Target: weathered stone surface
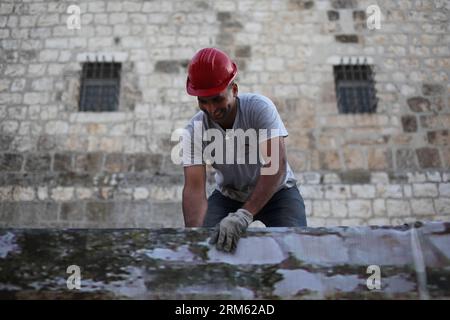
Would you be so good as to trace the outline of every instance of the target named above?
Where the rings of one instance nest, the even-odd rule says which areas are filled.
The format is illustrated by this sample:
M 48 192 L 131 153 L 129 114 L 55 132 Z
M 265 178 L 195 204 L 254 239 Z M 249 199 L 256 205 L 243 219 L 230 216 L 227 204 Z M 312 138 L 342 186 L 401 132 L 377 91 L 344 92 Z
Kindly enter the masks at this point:
M 46 154 L 29 154 L 26 159 L 25 166 L 25 171 L 42 171 L 40 172 L 50 171 L 50 167 L 51 159 L 50 155 Z
M 412 112 L 422 112 L 429 111 L 430 109 L 430 102 L 429 100 L 422 97 L 415 97 L 407 99 L 407 102 Z
M 441 166 L 441 162 L 438 150 L 433 148 L 423 147 L 425 148 L 420 148 L 416 150 L 416 152 L 420 167 L 425 169 L 434 168 L 438 168 Z
M 126 171 L 127 167 L 126 166 L 125 158 L 123 154 L 109 154 L 106 156 L 105 163 L 105 170 L 108 172 L 117 172 Z
M 5 154 L 0 154 L 0 171 L 10 171 L 8 172 L 14 171 L 20 171 L 24 159 L 23 155 L 19 154 L 11 154 L 7 153 Z
M 247 45 L 237 46 L 235 53 L 235 56 L 241 58 L 247 58 L 251 57 L 251 46 Z
M 357 4 L 356 0 L 332 0 L 331 2 L 331 6 L 335 9 L 346 9 L 355 8 Z
M 150 154 L 138 154 L 135 158 L 135 171 L 138 172 L 150 172 L 155 173 L 159 172 L 160 169 L 162 164 L 163 159 L 162 155 L 158 154 L 154 155 Z
M 403 116 L 401 119 L 404 133 L 405 132 L 416 132 L 417 130 L 417 120 L 415 116 L 413 116 L 407 115 L 409 116 Z
M 328 11 L 327 12 L 328 20 L 330 21 L 334 21 L 339 20 L 339 13 L 338 11 L 330 10 Z
M 323 151 L 319 153 L 319 155 L 320 167 L 325 170 L 336 170 L 341 169 L 341 165 L 340 160 L 339 153 L 335 151 Z
M 335 39 L 337 42 L 346 43 L 357 43 L 359 42 L 359 38 L 358 35 L 353 35 L 353 34 L 351 35 L 337 35 L 336 34 Z
M 295 10 L 295 9 L 302 10 L 307 9 L 311 9 L 314 5 L 314 1 L 308 0 L 289 0 L 289 7 Z
M 431 131 L 427 133 L 427 137 L 430 144 L 435 145 L 450 145 L 450 136 L 448 130 L 440 130 L 438 131 Z
M 72 170 L 72 158 L 70 154 L 62 154 L 58 153 L 54 155 L 53 171 L 58 171 L 58 172 L 62 171 L 66 171 L 67 172 Z
M 88 172 L 98 172 L 101 170 L 102 166 L 103 158 L 103 154 L 99 153 L 87 153 L 89 154 L 85 154 L 77 155 L 75 158 L 75 168 L 77 171 Z
M 392 152 L 390 149 L 378 148 L 370 148 L 368 151 L 368 169 L 371 170 L 385 170 L 391 168 L 392 168 Z
M 427 84 L 423 84 L 422 89 L 423 94 L 426 96 L 439 95 L 444 93 L 445 91 L 443 85 L 439 84 L 435 84 L 425 83 Z
M 415 158 L 415 154 L 413 150 L 405 149 L 398 149 L 396 153 L 396 161 L 397 169 L 402 170 L 406 170 L 417 169 L 417 166 Z
M 172 74 L 180 72 L 182 68 L 186 68 L 189 62 L 188 60 L 179 60 L 181 61 L 173 60 L 164 60 L 156 62 L 155 67 L 155 71 L 159 72 L 164 73 Z
M 359 23 L 363 22 L 365 23 L 367 19 L 366 12 L 362 10 L 355 10 L 357 11 L 353 11 L 352 16 L 354 21 Z
M 371 175 L 371 173 L 367 171 L 353 170 L 354 171 L 340 172 L 339 175 L 343 183 L 356 184 L 361 184 L 370 183 Z
M 164 229 L 157 230 L 139 229 L 72 229 L 60 230 L 0 229 L 0 298 L 7 299 L 223 299 L 415 299 L 426 297 L 434 299 L 450 299 L 450 223 L 431 223 L 407 225 L 401 227 L 323 228 L 282 228 L 250 229 L 241 240 L 234 254 L 225 254 L 208 244 L 210 229 Z M 67 267 L 75 264 L 81 269 L 80 290 L 67 289 Z M 368 277 L 367 268 L 371 265 L 379 266 L 381 273 L 381 289 L 369 290 L 367 286 Z

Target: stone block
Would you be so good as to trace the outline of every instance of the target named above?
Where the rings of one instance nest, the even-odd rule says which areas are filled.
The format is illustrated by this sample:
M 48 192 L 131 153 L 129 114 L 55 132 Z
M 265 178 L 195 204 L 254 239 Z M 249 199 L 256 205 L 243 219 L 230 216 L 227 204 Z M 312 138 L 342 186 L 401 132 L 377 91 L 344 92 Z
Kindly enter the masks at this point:
M 115 203 L 111 202 L 103 202 L 97 201 L 99 202 L 88 202 L 86 205 L 86 220 L 89 222 L 94 222 L 101 225 L 104 224 L 108 224 L 112 222 L 113 212 Z
M 392 151 L 388 149 L 387 150 L 383 148 L 370 148 L 368 151 L 368 169 L 371 170 L 385 170 L 391 168 L 392 168 Z
M 176 186 L 165 186 L 151 185 L 148 190 L 150 199 L 151 199 L 155 201 L 170 201 L 181 200 L 180 196 L 182 192 L 182 187 L 180 191 L 180 188 Z
M 160 221 L 163 227 L 167 228 L 180 227 L 184 226 L 184 223 L 182 211 L 181 202 L 171 202 L 167 203 L 152 203 L 152 208 L 154 219 Z M 146 222 L 149 223 L 150 221 Z
M 386 198 L 402 198 L 403 196 L 402 189 L 403 191 L 402 185 L 396 184 L 377 184 L 376 187 L 376 191 L 377 197 Z
M 371 200 L 349 200 L 348 203 L 349 217 L 354 218 L 368 218 L 372 216 Z
M 58 121 L 50 121 L 46 124 L 45 128 L 45 132 L 50 135 L 62 135 L 67 134 L 69 130 L 69 126 L 67 122 L 56 120 Z
M 144 172 L 153 173 L 160 172 L 162 164 L 163 158 L 164 157 L 160 154 L 136 154 L 134 167 L 136 172 Z
M 134 189 L 133 198 L 136 200 L 143 200 L 148 199 L 149 195 L 149 192 L 147 188 L 143 187 L 139 187 Z
M 12 186 L 4 186 L 0 187 L 0 203 L 4 202 L 5 201 L 13 201 L 13 195 L 14 187 Z
M 330 217 L 332 213 L 331 210 L 330 201 L 324 200 L 326 201 L 320 200 L 316 200 L 314 201 L 313 202 L 313 213 L 314 217 L 322 217 L 320 218 Z
M 82 202 L 77 201 L 79 202 L 65 202 L 61 204 L 59 215 L 59 220 L 66 221 L 80 221 L 84 220 L 85 213 L 84 211 L 85 207 L 84 209 L 85 204 Z
M 381 183 L 382 184 L 389 183 L 389 176 L 387 173 L 383 172 L 372 172 L 371 175 L 370 179 L 370 183 L 375 184 Z
M 44 200 L 48 200 L 48 187 L 38 187 L 37 190 L 37 199 L 42 201 Z
M 75 194 L 77 199 L 82 200 L 91 199 L 93 195 L 93 191 L 91 188 L 81 187 L 77 187 L 75 190 Z
M 415 172 L 408 172 L 407 175 L 408 179 L 408 183 L 418 183 L 425 182 L 427 181 L 425 173 Z
M 102 167 L 103 158 L 103 154 L 101 153 L 89 153 L 85 154 L 75 155 L 75 168 L 77 171 L 84 172 L 100 172 Z
M 354 34 L 343 34 L 339 35 L 335 35 L 335 41 L 339 43 L 359 43 L 359 39 L 358 35 Z
M 370 199 L 375 197 L 376 191 L 375 187 L 372 185 L 352 185 L 351 188 L 352 194 L 357 198 L 363 198 Z
M 43 13 L 45 14 L 40 15 L 38 19 L 37 26 L 42 27 L 54 26 L 59 24 L 60 22 L 59 18 L 59 14 L 47 14 Z
M 334 10 L 331 10 L 327 11 L 328 20 L 330 21 L 334 21 L 339 20 L 339 12 Z
M 439 198 L 434 200 L 433 199 L 436 212 L 436 214 L 441 215 L 450 215 L 450 199 L 448 198 Z
M 416 154 L 413 150 L 409 149 L 400 149 L 396 151 L 396 166 L 398 170 L 415 170 L 417 169 L 416 158 Z
M 35 199 L 35 192 L 34 188 L 30 187 L 14 187 L 12 191 L 13 193 L 13 200 L 18 201 L 31 201 Z
M 423 97 L 412 97 L 414 98 L 409 98 L 407 101 L 408 105 L 412 112 L 425 112 L 430 111 L 430 101 L 427 99 Z
M 348 169 L 353 170 L 362 169 L 366 169 L 367 166 L 365 157 L 363 151 L 359 149 L 353 148 L 345 148 L 343 152 L 344 157 L 345 161 L 345 165 Z
M 63 201 L 68 201 L 73 200 L 74 196 L 74 187 L 60 187 L 60 186 L 51 190 L 51 197 L 53 200 L 62 202 Z
M 440 115 L 425 115 L 420 117 L 420 122 L 422 127 L 428 129 L 447 129 L 450 123 L 450 115 L 442 114 Z
M 341 180 L 338 174 L 334 173 L 325 173 L 323 176 L 323 183 L 326 184 L 340 184 L 341 182 Z
M 449 197 L 450 199 L 450 183 L 439 183 L 439 196 L 442 197 Z
M 428 83 L 424 83 L 422 87 L 422 91 L 425 96 L 429 96 L 440 95 L 444 93 L 445 91 L 444 87 L 440 84 Z
M 250 58 L 251 56 L 251 46 L 249 45 L 240 45 L 242 46 L 237 46 L 237 48 L 235 50 L 235 56 L 238 58 Z
M 22 164 L 24 159 L 23 155 L 19 154 L 5 153 L 4 154 L 0 154 L 0 172 L 3 171 L 12 172 L 21 170 Z
M 324 187 L 325 189 L 325 198 L 328 199 L 350 199 L 351 197 L 351 190 L 349 185 L 329 185 Z
M 320 151 L 319 154 L 319 161 L 321 169 L 326 170 L 337 170 L 341 169 L 341 164 L 339 154 L 337 151 Z
M 53 170 L 53 171 L 62 172 L 69 172 L 73 170 L 72 163 L 72 158 L 71 154 L 57 153 L 54 155 Z
M 415 116 L 411 115 L 405 115 L 407 116 L 402 116 L 401 121 L 402 121 L 403 131 L 409 133 L 418 131 L 417 130 L 417 119 Z
M 299 174 L 298 175 L 299 181 L 302 185 L 305 184 L 311 185 L 311 184 L 315 185 L 316 184 L 320 184 L 321 182 L 321 174 L 317 172 L 304 172 Z
M 389 217 L 406 217 L 411 215 L 411 210 L 409 201 L 403 200 L 394 200 L 388 199 L 387 201 L 386 199 L 386 204 L 387 212 Z
M 29 154 L 27 155 L 24 169 L 25 171 L 40 172 L 50 171 L 51 158 L 49 154 L 36 154 L 32 153 L 34 154 Z
M 412 186 L 410 185 L 404 185 L 403 187 L 404 197 L 407 198 L 412 198 L 413 196 L 412 190 Z
M 422 183 L 420 184 L 413 184 L 413 193 L 415 197 L 437 197 L 438 195 L 438 191 L 437 184 L 431 183 Z
M 344 218 L 348 217 L 348 208 L 347 201 L 336 200 L 332 200 L 334 201 L 331 201 L 331 216 L 335 218 Z
M 422 169 L 426 169 L 437 168 L 441 167 L 441 160 L 440 158 L 438 149 L 426 147 L 422 147 L 424 148 L 420 148 L 416 149 L 416 152 L 419 164 Z
M 412 214 L 415 216 L 431 216 L 435 215 L 435 210 L 433 204 L 433 200 L 431 199 L 412 199 L 411 202 Z
M 331 4 L 332 8 L 337 9 L 349 9 L 356 8 L 357 4 L 357 1 L 355 0 L 331 0 Z
M 440 172 L 436 171 L 435 172 L 429 171 L 426 172 L 427 181 L 432 182 L 441 182 L 441 176 Z
M 386 206 L 385 199 L 375 199 L 372 204 L 373 208 L 373 212 L 375 217 L 386 217 L 387 215 L 387 211 Z
M 433 145 L 450 145 L 450 138 L 448 130 L 438 130 L 436 131 L 431 131 L 427 132 L 427 138 L 429 143 Z
M 289 151 L 288 161 L 289 165 L 294 172 L 302 172 L 307 170 L 308 169 L 307 156 L 305 152 L 299 151 L 300 152 L 295 151 L 291 151 L 290 153 Z
M 341 172 L 339 173 L 342 183 L 351 184 L 365 184 L 370 183 L 371 179 L 371 173 L 368 171 L 354 170 L 350 170 L 352 171 Z
M 105 161 L 105 165 L 104 167 L 107 172 L 122 172 L 127 170 L 126 166 L 125 157 L 123 154 L 119 154 L 113 153 L 115 154 L 107 154 L 106 157 Z

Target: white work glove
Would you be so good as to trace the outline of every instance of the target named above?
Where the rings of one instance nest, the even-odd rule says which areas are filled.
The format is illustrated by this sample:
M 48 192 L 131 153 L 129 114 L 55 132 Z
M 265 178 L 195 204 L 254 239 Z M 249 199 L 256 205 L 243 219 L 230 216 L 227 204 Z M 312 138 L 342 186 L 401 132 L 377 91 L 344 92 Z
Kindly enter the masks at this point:
M 212 234 L 209 244 L 216 244 L 216 249 L 227 252 L 234 252 L 237 246 L 237 244 L 240 238 L 245 232 L 250 224 L 253 220 L 253 215 L 247 210 L 241 208 L 235 212 L 229 213 L 227 217 L 223 218 L 220 223 L 217 224 Z

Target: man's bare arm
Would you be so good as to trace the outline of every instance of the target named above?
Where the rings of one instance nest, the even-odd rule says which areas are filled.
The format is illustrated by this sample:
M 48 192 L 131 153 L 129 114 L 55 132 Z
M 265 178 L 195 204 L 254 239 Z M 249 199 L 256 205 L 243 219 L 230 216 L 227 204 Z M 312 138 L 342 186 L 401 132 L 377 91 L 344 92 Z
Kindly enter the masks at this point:
M 183 191 L 182 206 L 185 224 L 185 227 L 201 227 L 207 210 L 207 203 L 205 186 L 206 180 L 206 172 L 205 165 L 195 165 L 193 166 L 185 167 L 184 170 L 185 181 Z
M 266 163 L 266 164 L 261 170 L 261 174 L 258 179 L 254 190 L 242 208 L 247 210 L 255 215 L 260 211 L 273 195 L 282 181 L 284 180 L 286 174 L 287 160 L 285 146 L 283 137 L 276 137 L 261 143 L 260 148 L 262 156 Z

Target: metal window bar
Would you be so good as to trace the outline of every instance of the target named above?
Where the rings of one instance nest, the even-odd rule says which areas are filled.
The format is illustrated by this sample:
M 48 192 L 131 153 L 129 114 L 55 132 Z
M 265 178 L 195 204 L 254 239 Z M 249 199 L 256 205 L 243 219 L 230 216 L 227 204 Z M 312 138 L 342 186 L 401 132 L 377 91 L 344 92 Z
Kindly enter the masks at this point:
M 361 63 L 359 59 L 357 59 L 355 64 L 344 64 L 341 58 L 341 64 L 334 67 L 334 74 L 336 87 L 336 91 L 339 113 L 375 113 L 378 101 L 376 97 L 375 82 L 373 79 L 373 74 L 372 67 L 368 65 L 366 59 Z
M 109 62 L 99 62 L 97 57 L 94 62 L 89 62 L 83 63 L 81 84 L 80 103 L 79 107 L 80 111 L 94 111 L 98 112 L 107 111 L 116 111 L 118 107 L 120 82 L 121 63 Z

